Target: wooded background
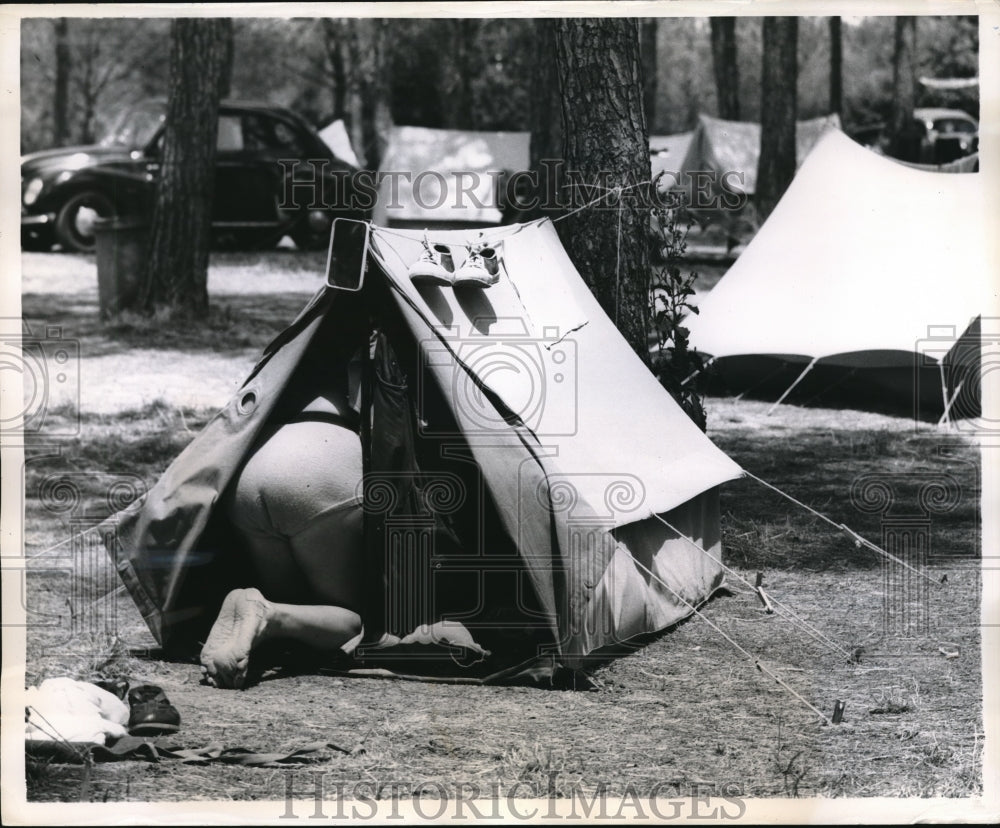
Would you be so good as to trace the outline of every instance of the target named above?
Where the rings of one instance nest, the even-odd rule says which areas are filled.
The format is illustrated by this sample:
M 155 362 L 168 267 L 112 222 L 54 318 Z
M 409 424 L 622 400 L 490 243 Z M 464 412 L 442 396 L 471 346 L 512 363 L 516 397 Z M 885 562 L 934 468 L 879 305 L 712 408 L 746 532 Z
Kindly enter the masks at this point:
M 320 127 L 337 116 L 356 126 L 351 138 L 373 144 L 374 137 L 360 135 L 361 123 L 382 121 L 444 128 L 531 130 L 533 113 L 556 113 L 548 103 L 552 93 L 533 21 L 521 19 L 378 19 L 234 19 L 231 96 L 289 106 Z M 95 19 L 24 19 L 21 32 L 21 152 L 74 143 L 89 143 L 100 137 L 121 111 L 135 101 L 168 94 L 169 19 Z M 648 132 L 661 135 L 692 129 L 700 112 L 759 122 L 763 19 L 759 18 L 663 18 L 640 21 Z M 895 17 L 844 18 L 838 32 L 842 46 L 842 117 L 846 130 L 892 120 Z M 976 17 L 956 17 L 920 17 L 916 27 L 915 74 L 942 77 L 977 76 L 978 28 Z M 838 109 L 831 97 L 831 21 L 837 18 L 798 18 L 798 118 L 813 118 Z M 728 101 L 717 100 L 712 30 L 722 51 L 728 27 L 735 58 L 736 91 Z M 978 117 L 978 91 L 932 92 L 917 87 L 917 105 L 957 106 Z M 364 107 L 381 107 L 378 113 L 362 113 Z

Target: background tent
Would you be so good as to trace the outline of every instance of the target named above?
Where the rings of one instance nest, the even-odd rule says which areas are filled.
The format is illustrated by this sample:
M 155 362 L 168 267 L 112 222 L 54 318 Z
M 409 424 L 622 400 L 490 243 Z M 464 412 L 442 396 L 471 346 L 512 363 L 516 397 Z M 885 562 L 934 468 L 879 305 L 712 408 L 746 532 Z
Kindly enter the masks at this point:
M 724 120 L 701 114 L 686 154 L 678 169 L 683 172 L 710 171 L 720 175 L 733 171 L 742 174 L 742 180 L 737 187 L 750 196 L 755 192 L 756 180 L 760 148 L 760 124 Z M 841 126 L 839 116 L 833 114 L 820 118 L 798 122 L 796 134 L 797 160 L 800 165 L 820 138 L 831 129 L 840 130 Z M 738 183 L 733 182 L 734 189 Z
M 677 171 L 687 155 L 695 131 L 690 131 L 671 135 L 653 135 L 649 138 L 652 174 L 654 179 L 662 171 Z
M 318 134 L 321 139 L 333 152 L 337 157 L 360 169 L 362 165 L 359 161 L 352 146 L 343 119 L 336 119 L 320 130 Z
M 422 231 L 374 230 L 364 293 L 378 308 L 410 383 L 376 381 L 374 399 L 396 395 L 391 427 L 381 428 L 376 404 L 366 485 L 386 484 L 388 498 L 365 497 L 372 516 L 365 536 L 377 539 L 368 558 L 386 612 L 367 621 L 404 635 L 420 617 L 412 602 L 434 596 L 434 613 L 463 623 L 491 655 L 471 666 L 449 661 L 450 667 L 486 681 L 530 676 L 543 681 L 583 666 L 589 656 L 684 619 L 722 583 L 717 486 L 741 472 L 680 410 L 606 317 L 563 250 L 550 221 L 488 230 L 506 262 L 500 283 L 485 291 L 415 287 L 406 276 L 407 265 L 419 255 Z M 314 354 L 326 354 L 343 323 L 338 314 L 354 314 L 352 294 L 324 288 L 288 330 L 276 339 L 239 392 L 166 471 L 144 502 L 118 515 L 117 569 L 158 641 L 169 647 L 191 646 L 203 636 L 239 566 L 224 519 L 212 510 L 283 391 L 296 382 L 296 369 Z M 409 422 L 421 470 L 379 466 L 375 459 L 402 457 Z M 451 245 L 460 261 L 467 231 L 437 231 L 431 239 Z M 663 519 L 708 551 L 707 555 L 667 527 Z M 425 673 L 429 661 L 410 662 L 407 671 Z M 408 419 L 412 404 L 420 413 L 416 426 Z
M 783 198 L 740 258 L 699 305 L 701 314 L 687 319 L 692 346 L 715 357 L 726 382 L 736 390 L 783 391 L 810 364 L 814 369 L 813 389 L 835 383 L 858 388 L 866 399 L 885 398 L 890 387 L 898 400 L 911 407 L 916 393 L 921 412 L 943 411 L 942 368 L 951 346 L 987 307 L 998 262 L 990 247 L 982 176 L 941 174 L 915 170 L 862 148 L 837 131 L 826 134 L 802 166 Z
M 376 224 L 395 227 L 480 227 L 500 224 L 503 219 L 496 194 L 501 175 L 530 169 L 530 132 L 479 132 L 398 126 L 390 130 L 387 148 L 381 164 L 377 203 L 372 217 Z

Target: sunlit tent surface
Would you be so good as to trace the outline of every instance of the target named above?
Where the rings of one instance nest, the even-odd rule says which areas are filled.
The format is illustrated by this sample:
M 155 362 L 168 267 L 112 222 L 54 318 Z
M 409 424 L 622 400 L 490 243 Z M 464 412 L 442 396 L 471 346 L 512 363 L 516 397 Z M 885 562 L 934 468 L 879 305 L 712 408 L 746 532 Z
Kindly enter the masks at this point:
M 887 383 L 908 402 L 943 407 L 941 374 L 956 341 L 995 298 L 996 258 L 991 252 L 982 176 L 927 172 L 911 169 L 861 147 L 836 130 L 825 135 L 802 166 L 784 196 L 741 257 L 699 305 L 700 315 L 688 318 L 692 346 L 716 358 L 733 387 L 743 390 L 760 381 L 781 362 L 794 363 L 793 379 L 808 364 L 839 369 L 830 381 L 864 380 L 870 370 L 883 372 L 876 385 Z M 963 377 L 950 370 L 951 394 Z
M 732 189 L 738 189 L 751 196 L 756 190 L 756 179 L 760 148 L 760 125 L 756 123 L 724 120 L 700 114 L 697 126 L 679 167 L 665 167 L 669 169 L 687 173 L 700 172 L 711 172 L 721 176 L 732 171 L 740 176 L 731 180 Z M 797 161 L 800 165 L 816 143 L 828 130 L 840 130 L 840 119 L 835 113 L 829 116 L 798 122 L 796 132 Z
M 356 155 L 347 132 L 343 119 L 335 119 L 320 130 L 318 134 L 321 139 L 333 152 L 336 156 L 357 168 L 361 168 L 361 164 Z
M 390 130 L 386 152 L 381 164 L 377 203 L 372 217 L 377 225 L 401 227 L 454 227 L 499 225 L 503 217 L 496 197 L 499 175 L 530 169 L 530 134 L 525 132 L 499 132 L 450 130 L 398 125 Z
M 661 171 L 680 170 L 679 166 L 686 157 L 694 135 L 694 130 L 682 133 L 667 135 L 651 135 L 649 140 L 650 148 L 652 175 L 654 179 Z
M 364 622 L 404 636 L 417 623 L 459 619 L 491 654 L 473 664 L 446 658 L 447 668 L 478 680 L 532 680 L 549 684 L 561 675 L 577 676 L 589 657 L 682 620 L 719 587 L 722 577 L 717 487 L 741 471 L 694 426 L 631 350 L 584 285 L 548 221 L 488 230 L 505 263 L 500 282 L 486 291 L 415 287 L 406 276 L 407 264 L 419 256 L 421 231 L 374 229 L 364 290 L 376 305 L 400 363 L 408 367 L 407 384 L 375 385 L 366 484 L 388 484 L 391 497 L 367 500 L 366 533 L 370 588 L 376 591 Z M 142 503 L 118 516 L 117 568 L 157 640 L 169 647 L 190 647 L 203 638 L 224 594 L 246 569 L 223 517 L 212 509 L 285 388 L 295 382 L 295 369 L 315 348 L 328 348 L 350 294 L 324 288 L 288 330 L 272 344 L 241 390 L 176 460 Z M 392 660 L 392 648 L 377 655 L 382 668 L 420 674 L 442 668 L 431 659 Z M 432 240 L 451 245 L 460 264 L 468 231 L 436 231 Z M 412 426 L 416 455 L 399 466 L 405 447 L 406 422 Z M 425 614 L 413 611 L 413 596 L 437 596 Z M 410 504 L 396 515 L 385 502 Z M 663 520 L 692 540 L 680 538 Z

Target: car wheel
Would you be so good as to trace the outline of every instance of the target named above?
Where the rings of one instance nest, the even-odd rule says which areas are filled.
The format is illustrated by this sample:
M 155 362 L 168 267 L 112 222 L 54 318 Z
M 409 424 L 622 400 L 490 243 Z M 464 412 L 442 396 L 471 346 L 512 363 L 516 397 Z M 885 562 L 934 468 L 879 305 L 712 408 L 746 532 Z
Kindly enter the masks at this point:
M 116 215 L 115 207 L 110 198 L 98 191 L 81 191 L 68 198 L 58 213 L 55 225 L 56 239 L 66 251 L 90 253 L 94 251 L 96 244 L 94 229 L 94 221 L 98 218 L 107 218 Z
M 306 215 L 296 223 L 288 233 L 299 250 L 325 250 L 329 245 L 330 234 L 332 221 L 330 216 L 322 213 Z

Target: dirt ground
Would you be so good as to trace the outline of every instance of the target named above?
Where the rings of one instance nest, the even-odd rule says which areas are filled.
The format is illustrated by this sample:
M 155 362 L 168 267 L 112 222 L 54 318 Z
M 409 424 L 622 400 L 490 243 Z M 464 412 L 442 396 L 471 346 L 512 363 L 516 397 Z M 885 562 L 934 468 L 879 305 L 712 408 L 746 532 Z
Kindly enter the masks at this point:
M 31 559 L 24 598 L 29 617 L 26 671 L 29 685 L 52 675 L 123 675 L 160 684 L 182 715 L 182 730 L 171 741 L 192 748 L 212 743 L 264 751 L 287 751 L 315 742 L 331 743 L 300 769 L 130 761 L 86 767 L 29 761 L 28 794 L 33 801 L 283 800 L 290 786 L 309 799 L 319 772 L 328 792 L 338 784 L 370 786 L 368 795 L 440 795 L 466 785 L 486 795 L 521 784 L 520 795 L 571 796 L 575 791 L 648 794 L 658 783 L 683 796 L 705 790 L 742 796 L 974 796 L 982 792 L 983 717 L 980 658 L 979 457 L 973 441 L 961 434 L 875 413 L 783 406 L 768 417 L 765 402 L 709 399 L 709 435 L 741 465 L 879 543 L 882 517 L 851 505 L 850 486 L 864 473 L 888 472 L 917 480 L 952 475 L 960 488 L 957 506 L 930 523 L 931 574 L 948 581 L 920 588 L 919 625 L 899 632 L 884 615 L 886 591 L 879 557 L 751 480 L 724 487 L 722 505 L 729 590 L 648 646 L 595 671 L 597 689 L 589 692 L 450 685 L 281 671 L 242 692 L 202 687 L 197 663 L 159 661 L 153 640 L 102 554 L 85 542 L 67 542 L 110 510 L 105 494 L 116 479 L 147 488 L 233 390 L 269 338 L 286 324 L 320 283 L 321 259 L 280 251 L 253 260 L 235 255 L 214 260 L 210 290 L 217 312 L 199 336 L 144 329 L 139 321 L 110 332 L 96 323 L 96 293 L 87 258 L 35 253 L 24 257 L 24 317 L 80 340 L 80 405 L 57 399 L 48 415 L 68 434 L 52 449 L 39 439 L 26 451 L 26 553 Z M 838 699 L 846 703 L 843 724 L 823 724 L 808 706 L 754 666 L 756 659 L 829 717 Z M 748 583 L 760 572 L 770 593 L 795 615 L 766 614 Z M 89 591 L 82 604 L 73 590 L 85 558 Z M 56 481 L 70 479 L 76 494 L 54 492 Z M 916 491 L 900 496 L 903 509 L 916 507 Z M 738 650 L 708 624 L 719 626 L 746 651 Z

